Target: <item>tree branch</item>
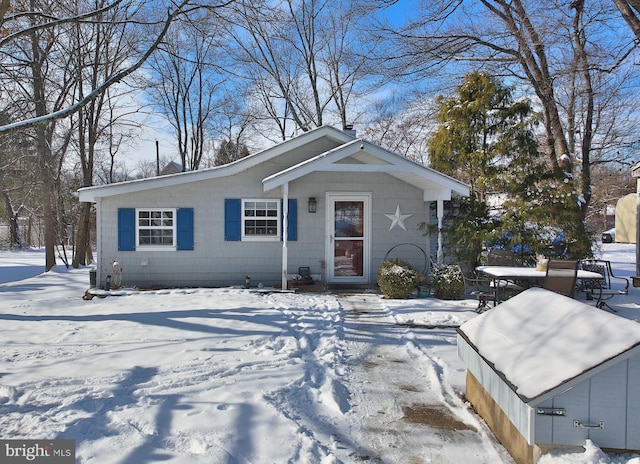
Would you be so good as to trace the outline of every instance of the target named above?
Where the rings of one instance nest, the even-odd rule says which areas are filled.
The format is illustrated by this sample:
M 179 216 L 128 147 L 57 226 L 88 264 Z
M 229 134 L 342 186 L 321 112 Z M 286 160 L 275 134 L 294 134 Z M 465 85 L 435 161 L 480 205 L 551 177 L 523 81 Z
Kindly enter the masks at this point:
M 45 115 L 6 125 L 0 127 L 0 134 L 7 133 L 18 129 L 22 129 L 40 124 L 67 117 L 76 112 L 88 104 L 114 84 L 118 83 L 141 67 L 156 49 L 163 40 L 173 21 L 184 12 L 183 9 L 191 0 L 182 0 L 175 8 L 174 11 L 169 10 L 162 29 L 154 41 L 147 50 L 137 61 L 127 68 L 117 73 L 95 88 L 81 100 L 70 106 L 54 112 Z

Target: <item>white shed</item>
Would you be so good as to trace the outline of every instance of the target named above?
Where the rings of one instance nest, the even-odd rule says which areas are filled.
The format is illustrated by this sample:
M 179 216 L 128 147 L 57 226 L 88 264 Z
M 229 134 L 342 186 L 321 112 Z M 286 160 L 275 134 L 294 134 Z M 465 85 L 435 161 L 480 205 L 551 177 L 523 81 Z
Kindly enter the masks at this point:
M 534 288 L 524 292 L 461 326 L 458 331 L 458 354 L 467 367 L 467 398 L 518 463 L 536 463 L 540 455 L 552 448 L 584 445 L 587 438 L 603 449 L 640 451 L 640 324 L 543 289 Z

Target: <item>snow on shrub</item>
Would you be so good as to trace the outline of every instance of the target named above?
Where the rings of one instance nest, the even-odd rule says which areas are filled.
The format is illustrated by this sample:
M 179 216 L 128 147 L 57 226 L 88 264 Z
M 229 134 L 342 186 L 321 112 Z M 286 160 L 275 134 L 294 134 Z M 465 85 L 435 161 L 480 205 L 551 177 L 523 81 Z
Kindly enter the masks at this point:
M 448 300 L 454 300 L 461 299 L 465 293 L 464 279 L 459 266 L 451 264 L 440 264 L 435 267 L 433 274 L 433 280 L 434 296 L 439 299 Z
M 420 273 L 411 265 L 405 261 L 397 259 L 383 262 L 378 271 L 377 282 L 384 296 L 388 298 L 394 298 L 403 299 L 408 298 L 417 287 L 421 279 Z

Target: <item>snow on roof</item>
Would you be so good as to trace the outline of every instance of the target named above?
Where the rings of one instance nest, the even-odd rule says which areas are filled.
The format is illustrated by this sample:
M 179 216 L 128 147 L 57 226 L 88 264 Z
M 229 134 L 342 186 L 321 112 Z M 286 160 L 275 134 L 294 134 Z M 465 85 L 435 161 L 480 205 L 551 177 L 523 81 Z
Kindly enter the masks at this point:
M 640 344 L 640 324 L 604 311 L 567 297 L 539 288 L 532 288 L 512 298 L 461 326 L 459 332 L 497 372 L 502 375 L 519 396 L 527 400 L 535 398 L 627 351 Z

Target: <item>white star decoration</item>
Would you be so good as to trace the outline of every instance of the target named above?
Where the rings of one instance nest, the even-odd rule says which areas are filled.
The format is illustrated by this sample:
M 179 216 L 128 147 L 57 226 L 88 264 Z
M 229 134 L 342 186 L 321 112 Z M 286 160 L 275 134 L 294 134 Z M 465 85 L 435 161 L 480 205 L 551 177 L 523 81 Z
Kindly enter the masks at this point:
M 403 230 L 407 230 L 404 223 L 405 220 L 414 214 L 402 214 L 400 209 L 400 205 L 398 203 L 395 214 L 384 214 L 387 218 L 391 219 L 392 223 L 389 229 L 390 230 L 394 229 L 396 225 L 399 225 Z

